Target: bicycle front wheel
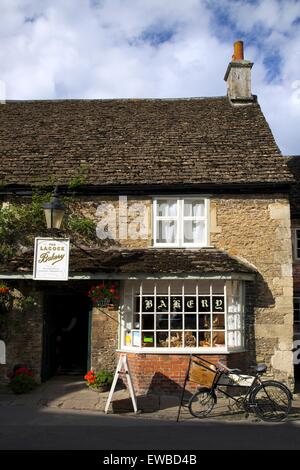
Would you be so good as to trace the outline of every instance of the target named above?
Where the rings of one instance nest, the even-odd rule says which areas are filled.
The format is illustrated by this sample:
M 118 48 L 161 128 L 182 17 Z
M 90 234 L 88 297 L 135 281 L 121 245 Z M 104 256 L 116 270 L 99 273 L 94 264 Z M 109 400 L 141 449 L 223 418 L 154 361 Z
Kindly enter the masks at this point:
M 216 397 L 214 393 L 209 389 L 204 389 L 197 392 L 193 395 L 189 401 L 188 407 L 190 412 L 194 417 L 198 418 L 202 418 L 208 415 L 212 410 L 216 402 Z
M 276 422 L 284 420 L 288 415 L 290 411 L 292 398 L 290 392 L 285 385 L 275 381 L 267 381 L 257 386 L 252 393 L 250 401 L 255 412 L 258 417 L 265 421 L 269 421 Z

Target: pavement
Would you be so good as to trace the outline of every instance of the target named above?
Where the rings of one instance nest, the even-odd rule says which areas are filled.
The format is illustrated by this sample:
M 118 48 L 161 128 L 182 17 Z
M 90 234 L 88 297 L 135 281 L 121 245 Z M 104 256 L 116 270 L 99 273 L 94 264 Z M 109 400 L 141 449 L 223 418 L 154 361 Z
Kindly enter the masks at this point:
M 82 379 L 77 377 L 55 377 L 28 394 L 18 396 L 5 389 L 0 394 L 0 450 L 57 450 L 61 449 L 72 450 L 104 450 L 107 454 L 114 450 L 148 450 L 148 454 L 161 449 L 173 450 L 248 449 L 280 449 L 293 450 L 300 449 L 300 399 L 297 394 L 293 403 L 294 407 L 287 421 L 283 423 L 265 423 L 259 420 L 253 415 L 246 416 L 244 412 L 229 410 L 226 401 L 220 402 L 209 417 L 204 419 L 194 419 L 185 407 L 182 411 L 180 421 L 176 423 L 179 395 L 150 395 L 137 397 L 140 413 L 134 414 L 127 390 L 121 389 L 115 392 L 109 415 L 103 412 L 109 392 L 99 393 L 88 389 Z
M 57 376 L 42 384 L 29 394 L 15 395 L 7 388 L 0 390 L 0 407 L 16 407 L 25 406 L 40 409 L 92 411 L 103 415 L 109 392 L 99 392 L 89 389 L 81 377 L 63 376 Z M 142 418 L 172 421 L 176 421 L 180 398 L 180 392 L 173 394 L 149 394 L 137 397 L 138 414 L 134 414 L 132 403 L 127 389 L 119 387 L 114 393 L 109 413 L 124 416 L 132 416 L 138 419 Z M 209 420 L 226 421 L 232 421 L 259 422 L 258 418 L 252 414 L 248 415 L 243 411 L 234 408 L 228 400 L 219 398 L 217 404 L 209 416 Z M 300 394 L 294 395 L 293 408 L 287 421 L 300 421 Z M 182 407 L 180 415 L 180 421 L 198 420 L 192 417 L 186 407 Z

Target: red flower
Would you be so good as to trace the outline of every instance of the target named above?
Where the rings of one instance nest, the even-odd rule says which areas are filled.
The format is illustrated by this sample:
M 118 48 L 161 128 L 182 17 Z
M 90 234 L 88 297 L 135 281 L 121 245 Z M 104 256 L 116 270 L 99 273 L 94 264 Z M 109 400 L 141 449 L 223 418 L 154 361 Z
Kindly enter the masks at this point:
M 23 374 L 28 376 L 33 377 L 33 372 L 26 367 L 22 367 L 18 369 L 17 369 L 14 374 L 14 376 L 18 376 Z

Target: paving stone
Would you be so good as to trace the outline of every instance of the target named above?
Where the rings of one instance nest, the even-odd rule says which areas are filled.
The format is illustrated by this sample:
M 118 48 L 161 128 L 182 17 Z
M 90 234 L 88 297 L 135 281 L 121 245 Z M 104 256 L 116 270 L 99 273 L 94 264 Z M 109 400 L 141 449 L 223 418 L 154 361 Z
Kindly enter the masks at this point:
M 98 398 L 92 399 L 91 398 L 85 399 L 76 399 L 72 398 L 74 399 L 68 399 L 62 402 L 61 408 L 66 409 L 89 410 L 94 410 L 98 402 Z

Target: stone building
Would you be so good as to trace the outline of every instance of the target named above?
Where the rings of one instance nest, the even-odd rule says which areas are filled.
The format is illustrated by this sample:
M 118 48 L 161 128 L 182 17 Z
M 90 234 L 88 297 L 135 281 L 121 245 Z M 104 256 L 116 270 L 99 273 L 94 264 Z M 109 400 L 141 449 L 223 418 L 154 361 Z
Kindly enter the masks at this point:
M 291 189 L 290 205 L 291 209 L 291 230 L 293 254 L 293 285 L 294 307 L 294 352 L 295 378 L 298 382 L 300 378 L 300 348 L 299 350 L 300 342 L 300 156 L 292 156 L 287 158 L 287 163 L 289 168 L 295 179 L 295 181 Z
M 4 211 L 22 204 L 34 217 L 28 217 L 30 227 L 22 227 L 25 236 L 20 240 L 10 226 L 11 252 L 3 242 L 0 270 L 1 279 L 15 291 L 15 302 L 9 314 L 11 321 L 2 331 L 7 343 L 7 365 L 0 366 L 3 381 L 7 371 L 17 363 L 27 363 L 43 380 L 59 372 L 82 373 L 89 367 L 114 369 L 117 354 L 126 351 L 137 392 L 177 389 L 182 385 L 189 355 L 195 353 L 247 370 L 259 361 L 269 365 L 268 373 L 292 385 L 294 376 L 292 351 L 293 331 L 293 293 L 291 232 L 289 191 L 294 179 L 276 144 L 256 98 L 251 91 L 251 62 L 244 60 L 242 51 L 237 49 L 226 71 L 227 97 L 176 99 L 23 101 L 11 101 L 0 107 L 1 194 Z M 60 233 L 71 238 L 69 281 L 37 281 L 32 278 L 34 236 L 48 236 L 42 220 L 37 222 L 38 209 L 31 199 L 36 187 L 41 191 L 52 189 L 56 184 L 68 208 L 69 226 Z M 86 294 L 92 286 L 110 280 L 120 285 L 119 307 L 112 311 L 105 306 L 93 306 Z M 16 228 L 21 219 L 16 216 Z

